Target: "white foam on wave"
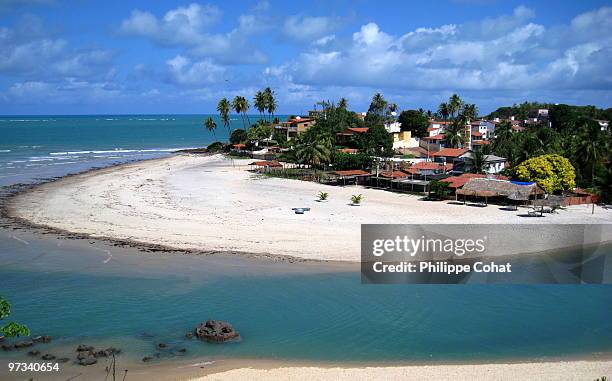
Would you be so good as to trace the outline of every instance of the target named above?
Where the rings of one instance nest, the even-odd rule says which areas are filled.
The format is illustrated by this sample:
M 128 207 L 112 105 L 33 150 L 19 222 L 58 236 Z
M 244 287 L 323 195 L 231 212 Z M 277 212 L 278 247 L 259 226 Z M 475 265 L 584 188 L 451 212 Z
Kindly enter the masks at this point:
M 165 152 L 172 152 L 185 149 L 192 149 L 195 147 L 187 147 L 185 148 L 169 148 L 147 149 L 125 149 L 103 150 L 75 151 L 55 152 L 51 152 L 50 155 L 56 156 L 73 155 L 94 154 L 92 155 L 109 154 L 132 153 L 142 153 Z
M 0 153 L 9 153 L 12 151 L 10 150 L 0 150 Z

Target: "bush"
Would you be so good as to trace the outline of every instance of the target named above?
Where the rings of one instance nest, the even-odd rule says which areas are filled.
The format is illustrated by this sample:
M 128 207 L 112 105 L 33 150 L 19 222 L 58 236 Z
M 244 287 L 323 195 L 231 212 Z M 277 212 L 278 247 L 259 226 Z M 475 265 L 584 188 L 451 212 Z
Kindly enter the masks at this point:
M 518 180 L 523 181 L 529 181 L 534 182 L 548 193 L 552 193 L 556 191 L 565 190 L 572 190 L 575 186 L 575 170 L 569 160 L 557 154 L 548 154 L 535 157 L 527 160 L 515 167 L 513 171 L 513 177 Z
M 222 142 L 213 142 L 206 147 L 206 152 L 220 152 L 224 150 L 225 146 Z
M 326 192 L 321 192 L 323 191 L 319 192 L 319 200 L 323 201 L 327 200 L 328 196 L 328 193 Z
M 358 205 L 360 204 L 363 198 L 364 197 L 360 194 L 358 195 L 353 195 L 351 196 L 351 200 L 353 204 Z
M 245 142 L 247 139 L 247 134 L 245 130 L 241 129 L 237 129 L 233 131 L 232 132 L 230 136 L 230 143 L 233 144 L 237 144 Z
M 367 154 L 362 152 L 354 154 L 347 153 L 341 152 L 336 152 L 332 158 L 332 164 L 335 170 L 340 170 L 361 169 L 365 169 L 371 167 L 373 161 L 373 157 Z
M 432 198 L 438 199 L 442 199 L 450 194 L 449 183 L 444 181 L 434 180 L 433 179 L 430 183 L 429 193 L 430 191 L 429 197 Z

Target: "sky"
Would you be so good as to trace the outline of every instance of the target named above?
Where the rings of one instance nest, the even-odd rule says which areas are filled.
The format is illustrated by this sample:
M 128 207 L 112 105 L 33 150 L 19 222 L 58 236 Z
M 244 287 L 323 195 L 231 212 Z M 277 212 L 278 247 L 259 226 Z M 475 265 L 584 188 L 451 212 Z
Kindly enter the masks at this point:
M 467 103 L 476 103 L 482 115 L 499 107 L 527 101 L 594 105 L 605 108 L 612 107 L 612 3 L 608 1 L 524 1 L 480 0 L 378 1 L 354 0 L 276 1 L 272 0 L 191 2 L 171 1 L 0 0 L 0 115 L 81 114 L 214 113 L 219 98 L 241 95 L 251 100 L 257 90 L 270 86 L 277 94 L 280 114 L 305 114 L 317 101 L 347 98 L 353 111 L 366 111 L 373 93 L 379 92 L 402 109 L 435 109 L 452 94 L 457 92 Z

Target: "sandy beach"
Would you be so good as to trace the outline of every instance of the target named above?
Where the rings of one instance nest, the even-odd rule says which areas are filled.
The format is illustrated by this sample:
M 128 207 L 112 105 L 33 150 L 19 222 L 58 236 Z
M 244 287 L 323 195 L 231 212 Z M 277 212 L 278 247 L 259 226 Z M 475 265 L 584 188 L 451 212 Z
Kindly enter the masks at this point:
M 234 381 L 267 380 L 348 380 L 352 381 L 361 380 L 460 380 L 490 381 L 515 380 L 532 380 L 567 381 L 580 379 L 593 380 L 612 373 L 612 361 L 576 361 L 568 362 L 529 363 L 505 364 L 467 365 L 447 365 L 387 367 L 344 368 L 296 367 L 286 367 L 267 369 L 242 368 L 208 375 L 204 377 L 195 379 L 192 381 L 219 381 L 230 380 Z
M 445 202 L 426 202 L 416 195 L 394 193 L 378 189 L 327 186 L 311 182 L 266 177 L 248 172 L 250 160 L 231 160 L 219 155 L 213 156 L 178 155 L 167 158 L 138 162 L 89 172 L 41 185 L 14 198 L 8 207 L 10 214 L 36 224 L 87 235 L 206 252 L 243 253 L 274 256 L 287 256 L 315 260 L 359 261 L 360 247 L 360 225 L 366 223 L 417 223 L 426 224 L 449 223 L 514 224 L 538 223 L 553 224 L 612 223 L 612 211 L 596 207 L 593 215 L 590 205 L 574 206 L 545 218 L 527 218 L 519 216 L 520 212 L 503 210 L 499 206 L 473 207 Z M 351 194 L 364 194 L 362 206 L 350 206 Z M 324 203 L 316 202 L 318 192 L 323 190 L 329 193 L 329 200 Z M 303 215 L 293 214 L 293 207 L 311 207 L 310 211 Z M 544 239 L 539 249 L 548 249 L 553 241 Z

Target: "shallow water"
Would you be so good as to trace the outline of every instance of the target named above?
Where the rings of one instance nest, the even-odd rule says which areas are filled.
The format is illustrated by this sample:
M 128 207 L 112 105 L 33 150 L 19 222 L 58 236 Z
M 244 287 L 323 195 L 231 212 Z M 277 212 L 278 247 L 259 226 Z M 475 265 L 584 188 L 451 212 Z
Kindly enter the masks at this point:
M 41 238 L 18 231 L 5 233 L 0 245 L 0 290 L 14 303 L 14 319 L 27 323 L 33 331 L 59 338 L 50 346 L 73 347 L 82 342 L 122 347 L 129 357 L 138 358 L 155 353 L 155 343 L 165 342 L 174 347 L 186 347 L 190 356 L 326 361 L 479 361 L 591 355 L 612 350 L 612 286 L 422 285 L 362 285 L 357 270 L 321 264 L 311 265 L 265 262 L 255 260 L 146 253 L 79 240 L 64 240 L 46 237 Z M 214 345 L 184 339 L 184 334 L 199 322 L 211 318 L 231 321 L 244 337 L 240 342 L 223 345 Z

